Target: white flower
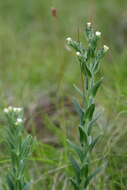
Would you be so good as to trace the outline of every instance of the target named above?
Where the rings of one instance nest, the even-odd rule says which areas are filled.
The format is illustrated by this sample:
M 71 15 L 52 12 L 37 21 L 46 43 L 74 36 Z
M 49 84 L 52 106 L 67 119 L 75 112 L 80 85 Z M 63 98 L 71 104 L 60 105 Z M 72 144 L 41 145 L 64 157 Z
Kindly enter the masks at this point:
M 100 31 L 96 31 L 95 35 L 98 37 L 100 37 L 101 36 L 101 32 Z
M 13 110 L 15 113 L 17 110 L 17 108 L 14 107 Z
M 12 106 L 9 106 L 8 108 L 9 112 L 13 110 Z
M 81 56 L 80 52 L 76 52 L 77 57 L 78 56 Z
M 104 52 L 107 52 L 109 49 L 109 47 L 105 45 L 102 47 L 104 48 Z
M 22 118 L 17 118 L 17 122 L 21 123 L 22 122 L 23 122 Z
M 67 43 L 69 43 L 73 40 L 71 39 L 73 38 L 69 37 L 67 38 L 66 39 Z
M 22 111 L 22 108 L 18 107 L 20 108 L 17 108 L 18 113 L 19 112 Z
M 91 23 L 89 21 L 87 24 L 88 29 L 89 28 L 91 27 Z
M 4 108 L 4 112 L 6 113 L 13 112 L 21 112 L 22 110 L 23 109 L 19 107 L 15 107 L 9 106 L 8 108 Z
M 18 109 L 18 107 L 14 107 L 13 110 L 15 112 L 21 112 L 22 110 L 23 109 L 19 107 Z
M 4 108 L 4 112 L 7 113 L 9 112 L 8 108 Z
M 23 121 L 23 119 L 21 118 L 17 118 L 16 123 L 14 124 L 18 125 L 22 123 Z

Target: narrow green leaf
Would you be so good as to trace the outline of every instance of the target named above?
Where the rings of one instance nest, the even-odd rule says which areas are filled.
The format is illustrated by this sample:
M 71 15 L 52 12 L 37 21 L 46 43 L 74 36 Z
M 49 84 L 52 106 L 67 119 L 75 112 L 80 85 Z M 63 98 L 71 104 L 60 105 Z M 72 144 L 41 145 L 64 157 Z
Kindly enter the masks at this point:
M 85 182 L 84 187 L 85 188 L 88 186 L 91 181 L 102 169 L 103 168 L 98 168 L 89 176 L 88 177 Z
M 79 186 L 74 179 L 71 178 L 70 180 L 72 184 L 73 185 L 75 190 L 81 190 L 79 189 L 80 187 Z
M 81 107 L 76 98 L 72 98 L 74 99 L 72 101 L 74 105 L 77 112 L 80 116 L 81 117 L 83 113 L 83 111 Z
M 91 120 L 88 124 L 88 136 L 91 132 L 92 128 L 94 125 L 94 124 L 100 116 L 100 115 L 99 113 L 96 117 Z
M 82 97 L 83 97 L 83 93 L 75 84 L 73 85 L 75 89 L 81 96 Z
M 92 142 L 89 147 L 89 151 L 92 151 L 93 147 L 94 148 L 101 136 L 102 135 L 98 135 Z
M 79 126 L 80 140 L 81 143 L 86 142 L 87 142 L 88 135 L 87 134 L 85 130 L 82 126 Z
M 98 60 L 97 60 L 93 68 L 93 72 L 97 73 L 99 69 L 100 65 L 100 61 Z
M 90 119 L 91 121 L 95 108 L 95 104 L 91 104 L 87 109 L 85 115 L 85 117 Z
M 97 91 L 100 86 L 102 82 L 102 79 L 97 82 L 95 84 L 91 90 L 92 95 L 95 96 L 96 96 Z
M 7 181 L 9 188 L 9 190 L 14 190 L 14 185 L 12 181 L 12 177 L 8 175 L 7 177 Z
M 23 190 L 28 190 L 30 188 L 31 184 L 31 182 L 26 184 L 25 185 L 23 188 Z
M 74 143 L 69 140 L 67 140 L 68 143 L 71 147 L 73 149 L 76 151 L 80 158 L 81 161 L 82 159 L 82 149 L 79 147 L 81 146 Z
M 75 159 L 71 156 L 70 157 L 70 161 L 73 168 L 78 178 L 80 177 L 80 169 L 79 165 Z
M 90 70 L 86 64 L 85 62 L 83 65 L 82 65 L 84 70 L 89 77 L 92 77 L 91 71 Z
M 85 179 L 88 175 L 89 169 L 89 163 L 86 161 L 85 161 L 82 166 L 81 169 L 81 171 L 80 172 L 82 177 L 86 176 L 85 177 Z

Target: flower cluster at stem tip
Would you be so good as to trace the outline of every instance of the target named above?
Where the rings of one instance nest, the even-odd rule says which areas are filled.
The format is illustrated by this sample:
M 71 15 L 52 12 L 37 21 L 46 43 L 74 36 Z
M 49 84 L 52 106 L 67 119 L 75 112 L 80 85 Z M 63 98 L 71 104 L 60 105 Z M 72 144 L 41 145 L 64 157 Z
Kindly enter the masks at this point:
M 22 111 L 22 108 L 18 107 L 14 107 L 10 106 L 8 108 L 4 108 L 4 113 L 14 112 L 18 112 L 17 113 Z
M 19 115 L 21 112 L 22 114 L 23 109 L 19 107 L 15 107 L 9 106 L 8 108 L 4 108 L 4 113 L 8 114 L 13 113 L 15 113 Z M 22 118 L 18 116 L 16 119 L 15 125 L 19 125 L 23 123 L 23 119 Z
M 71 37 L 67 37 L 66 40 L 68 45 L 70 45 L 71 41 L 72 43 L 72 38 Z M 104 44 L 103 49 L 104 53 L 106 53 L 109 49 L 109 47 L 105 45 Z M 100 31 L 96 31 L 95 33 L 96 37 L 100 38 L 101 36 L 101 32 Z M 86 24 L 87 28 L 91 28 L 91 23 L 89 22 Z M 80 52 L 76 52 L 76 54 L 78 57 L 82 55 L 81 54 Z

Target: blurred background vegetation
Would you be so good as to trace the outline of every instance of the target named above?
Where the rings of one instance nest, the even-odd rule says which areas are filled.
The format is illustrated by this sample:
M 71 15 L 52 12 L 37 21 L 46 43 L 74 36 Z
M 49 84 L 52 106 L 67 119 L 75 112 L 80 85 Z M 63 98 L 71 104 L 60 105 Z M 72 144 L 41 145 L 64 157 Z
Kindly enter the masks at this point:
M 104 75 L 104 81 L 101 89 L 98 94 L 97 103 L 98 107 L 103 113 L 103 117 L 99 122 L 99 131 L 105 132 L 105 136 L 102 143 L 99 146 L 99 150 L 108 161 L 108 166 L 105 172 L 103 173 L 97 189 L 119 190 L 123 190 L 127 189 L 127 164 L 127 151 L 126 147 L 127 143 L 126 136 L 127 138 L 127 118 L 127 47 L 127 4 L 126 0 L 66 0 L 62 1 L 58 0 L 0 0 L 0 88 L 1 100 L 0 102 L 1 114 L 4 107 L 8 105 L 18 105 L 25 108 L 27 130 L 37 136 L 39 140 L 35 154 L 32 159 L 33 165 L 30 173 L 36 181 L 34 189 L 63 189 L 68 189 L 68 182 L 65 173 L 71 172 L 65 169 L 63 173 L 56 172 L 53 179 L 51 174 L 55 168 L 66 167 L 67 161 L 66 148 L 66 135 L 70 133 L 68 127 L 73 128 L 75 124 L 78 120 L 75 114 L 71 101 L 71 97 L 75 92 L 73 88 L 74 83 L 80 86 L 80 74 L 73 52 L 69 51 L 66 46 L 65 39 L 69 36 L 77 40 L 83 38 L 82 31 L 86 22 L 91 21 L 95 28 L 102 32 L 102 42 L 110 47 L 108 54 L 104 59 L 101 74 Z M 1 159 L 1 171 L 8 166 L 7 155 L 5 155 L 5 149 L 3 149 L 3 121 L 1 116 Z M 56 8 L 57 12 L 56 18 L 52 14 L 52 8 Z M 60 158 L 59 164 L 57 158 Z

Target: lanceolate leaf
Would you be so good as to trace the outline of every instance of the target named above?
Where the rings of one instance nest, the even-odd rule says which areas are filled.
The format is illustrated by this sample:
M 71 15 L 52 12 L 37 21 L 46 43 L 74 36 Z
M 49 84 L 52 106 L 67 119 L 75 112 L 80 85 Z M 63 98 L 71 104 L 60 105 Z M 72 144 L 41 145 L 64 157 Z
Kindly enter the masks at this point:
M 81 96 L 82 97 L 83 97 L 83 93 L 75 84 L 73 85 L 76 90 Z
M 89 151 L 92 151 L 93 147 L 94 148 L 101 136 L 102 135 L 98 135 L 92 142 L 89 148 Z
M 92 95 L 95 96 L 96 96 L 97 91 L 100 86 L 102 82 L 102 79 L 97 82 L 95 84 L 91 90 Z
M 30 188 L 31 184 L 31 182 L 26 184 L 25 185 L 23 189 L 24 190 L 28 190 Z
M 95 108 L 95 104 L 91 104 L 87 109 L 84 116 L 86 117 L 84 118 L 89 118 L 91 121 Z
M 70 157 L 70 161 L 73 168 L 75 172 L 77 177 L 80 178 L 80 167 L 76 160 L 71 156 Z
M 98 59 L 95 63 L 94 68 L 93 66 L 93 70 L 96 74 L 98 72 L 100 65 L 100 61 Z
M 77 144 L 73 143 L 69 140 L 67 140 L 68 143 L 71 147 L 72 148 L 76 151 L 82 161 L 82 148 L 81 150 L 80 145 L 75 145 Z
M 87 143 L 87 139 L 88 137 L 87 133 L 83 127 L 84 126 L 79 126 L 80 139 L 81 143 L 85 143 L 83 142 Z
M 80 190 L 79 184 L 77 184 L 75 180 L 71 178 L 70 180 L 73 185 L 75 190 Z
M 88 177 L 85 182 L 84 187 L 85 188 L 86 188 L 94 177 L 100 172 L 102 168 L 98 168 L 89 176 Z
M 13 182 L 12 177 L 8 175 L 7 177 L 7 181 L 9 188 L 9 190 L 14 190 L 14 186 Z
M 77 42 L 73 40 L 70 44 L 70 46 L 74 48 L 75 50 L 80 52 L 81 50 L 81 52 L 85 52 L 85 49 L 81 42 Z
M 86 64 L 85 62 L 82 66 L 82 67 L 86 73 L 89 77 L 92 77 L 91 71 L 90 70 Z
M 100 116 L 100 115 L 99 113 L 96 117 L 91 120 L 88 124 L 88 136 L 90 134 L 93 127 L 95 123 L 98 119 Z
M 77 112 L 80 116 L 81 117 L 83 113 L 83 111 L 80 105 L 76 99 L 77 98 L 73 98 L 73 103 Z
M 84 179 L 84 177 L 87 178 L 89 170 L 89 162 L 88 164 L 87 159 L 83 164 L 81 168 L 81 175 Z

